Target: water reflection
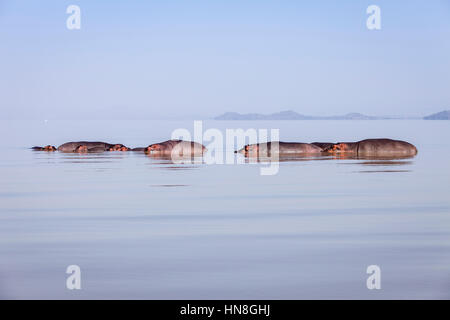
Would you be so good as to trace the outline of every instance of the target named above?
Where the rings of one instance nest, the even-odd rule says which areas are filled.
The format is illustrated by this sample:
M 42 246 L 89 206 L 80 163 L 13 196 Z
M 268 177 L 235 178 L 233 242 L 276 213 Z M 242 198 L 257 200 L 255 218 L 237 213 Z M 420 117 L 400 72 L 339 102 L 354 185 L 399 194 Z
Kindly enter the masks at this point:
M 34 151 L 35 157 L 38 160 L 44 160 L 46 161 L 60 159 L 62 163 L 109 163 L 114 161 L 118 159 L 125 159 L 128 155 L 124 152 L 114 152 L 82 153 L 59 153 L 38 151 Z
M 329 155 L 329 154 L 316 156 L 306 155 L 278 155 L 278 157 L 263 157 L 251 155 L 247 153 L 239 156 L 244 157 L 245 163 L 291 162 L 314 161 L 338 161 L 337 164 L 349 165 L 353 165 L 375 167 L 387 167 L 410 166 L 415 163 L 411 160 L 415 156 L 395 156 L 389 157 L 363 156 L 344 154 Z M 357 172 L 363 173 L 386 172 L 410 172 L 413 170 L 383 169 L 378 170 L 362 170 Z M 348 160 L 342 163 L 341 160 Z
M 162 187 L 166 188 L 177 187 L 186 187 L 190 185 L 182 184 L 161 184 L 159 185 L 152 185 L 152 187 Z
M 406 172 L 410 172 L 413 170 L 361 170 L 359 171 L 355 171 L 358 173 L 397 173 Z
M 152 160 L 147 165 L 169 170 L 187 170 L 199 168 L 199 165 L 206 164 L 205 158 L 200 156 L 181 156 L 173 158 L 169 155 L 161 155 L 139 152 L 112 152 L 90 153 L 58 153 L 37 151 L 39 152 L 34 152 L 36 159 L 47 162 L 59 159 L 63 163 L 71 163 L 75 164 L 86 163 L 94 163 L 98 164 L 119 161 L 126 158 L 137 157 L 145 158 Z M 246 153 L 244 154 L 235 154 L 234 163 L 264 163 L 277 162 L 281 163 L 290 162 L 321 161 L 336 161 L 341 165 L 354 165 L 372 167 L 387 167 L 410 166 L 414 164 L 412 160 L 415 156 L 395 156 L 391 157 L 361 156 L 349 154 L 321 154 L 317 155 L 293 154 L 278 155 L 274 157 L 268 156 L 259 156 L 255 154 Z M 356 171 L 361 173 L 374 172 L 410 172 L 410 169 L 405 170 L 391 169 L 380 169 L 378 170 L 366 170 Z

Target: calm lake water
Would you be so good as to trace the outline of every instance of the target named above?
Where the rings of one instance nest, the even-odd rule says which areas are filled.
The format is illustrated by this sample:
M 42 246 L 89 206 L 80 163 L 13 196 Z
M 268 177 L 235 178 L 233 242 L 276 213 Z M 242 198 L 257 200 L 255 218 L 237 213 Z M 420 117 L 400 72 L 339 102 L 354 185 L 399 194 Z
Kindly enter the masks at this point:
M 0 129 L 4 142 L 0 164 L 0 296 L 5 299 L 27 298 L 36 299 L 58 298 L 65 299 L 97 298 L 152 299 L 289 299 L 318 298 L 333 299 L 450 298 L 450 121 L 204 121 L 204 129 L 213 128 L 279 128 L 281 141 L 345 141 L 384 137 L 407 140 L 417 146 L 419 153 L 415 158 L 387 161 L 333 159 L 329 158 L 281 162 L 278 175 L 260 176 L 260 167 L 267 164 L 243 163 L 234 165 L 176 164 L 137 153 L 70 154 L 34 152 L 27 148 L 36 145 L 56 145 L 75 140 L 101 140 L 135 147 L 169 139 L 173 129 L 181 128 L 193 130 L 193 121 L 2 121 Z M 66 290 L 66 268 L 70 265 L 80 265 L 82 275 L 81 290 Z M 381 290 L 368 290 L 366 267 L 377 264 L 381 269 Z

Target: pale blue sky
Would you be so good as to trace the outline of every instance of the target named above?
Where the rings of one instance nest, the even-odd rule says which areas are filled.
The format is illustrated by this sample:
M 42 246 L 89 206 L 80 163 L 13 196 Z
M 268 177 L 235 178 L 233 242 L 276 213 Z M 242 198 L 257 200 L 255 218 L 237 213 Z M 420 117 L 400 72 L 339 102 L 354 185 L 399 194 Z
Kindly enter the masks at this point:
M 1 119 L 20 118 L 44 119 L 65 118 L 132 118 L 147 119 L 180 116 L 210 117 L 228 111 L 269 113 L 289 109 L 312 116 L 359 112 L 372 115 L 423 115 L 450 108 L 450 0 L 414 1 L 298 1 L 249 1 L 243 0 L 209 1 L 135 1 L 62 1 L 2 0 L 0 4 Z M 379 32 L 366 29 L 366 9 L 371 3 L 381 6 L 382 28 Z M 66 7 L 75 3 L 81 7 L 81 30 L 66 30 Z

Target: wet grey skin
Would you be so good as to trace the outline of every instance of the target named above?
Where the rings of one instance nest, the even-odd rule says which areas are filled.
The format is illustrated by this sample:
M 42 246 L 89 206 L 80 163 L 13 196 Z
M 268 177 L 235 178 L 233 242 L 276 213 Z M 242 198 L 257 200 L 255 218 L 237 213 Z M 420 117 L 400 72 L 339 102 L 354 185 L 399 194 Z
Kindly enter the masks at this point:
M 145 152 L 147 148 L 145 147 L 135 147 L 137 148 L 132 148 L 131 151 L 140 152 Z
M 267 143 L 253 144 L 247 145 L 243 148 L 234 152 L 237 153 L 255 155 L 268 155 L 273 153 L 277 153 L 281 155 L 286 154 L 317 154 L 322 152 L 322 148 L 312 144 L 307 143 L 295 142 L 280 142 L 276 143 L 272 142 Z
M 322 151 L 324 151 L 334 145 L 336 143 L 328 142 L 315 142 L 311 143 L 311 144 L 316 146 L 322 149 Z
M 84 152 L 91 153 L 101 153 L 105 152 L 105 151 L 104 147 L 91 147 L 93 148 L 88 148 L 88 149 L 84 151 L 82 150 L 78 150 L 75 152 L 84 153 Z
M 115 148 L 117 149 L 124 148 L 130 150 L 122 144 L 113 144 L 102 142 L 77 141 L 79 142 L 68 142 L 61 145 L 57 148 L 58 151 L 63 152 L 79 152 L 81 147 L 86 152 L 93 152 L 114 151 L 120 151 L 118 150 L 111 150 Z M 126 151 L 125 149 L 121 151 Z
M 416 147 L 412 144 L 405 141 L 382 138 L 383 139 L 367 139 L 356 142 L 339 142 L 326 149 L 327 152 L 336 153 L 354 154 L 360 156 L 373 156 L 377 157 L 384 156 L 390 157 L 395 156 L 415 156 L 418 152 Z
M 31 148 L 32 150 L 37 151 L 43 151 L 52 152 L 57 150 L 56 147 L 49 145 L 48 145 L 44 147 L 39 146 L 35 146 Z
M 152 144 L 145 148 L 145 152 L 154 154 L 167 155 L 175 154 L 178 155 L 201 155 L 207 151 L 206 147 L 199 143 L 190 141 L 178 140 L 168 140 L 163 142 Z
M 110 150 L 108 149 L 114 145 L 108 143 L 102 142 L 93 142 L 83 141 L 79 141 L 77 142 L 68 142 L 61 145 L 56 149 L 61 152 L 78 152 L 79 147 L 82 146 L 86 146 L 88 150 L 90 149 L 94 149 L 99 150 L 103 149 L 103 151 Z

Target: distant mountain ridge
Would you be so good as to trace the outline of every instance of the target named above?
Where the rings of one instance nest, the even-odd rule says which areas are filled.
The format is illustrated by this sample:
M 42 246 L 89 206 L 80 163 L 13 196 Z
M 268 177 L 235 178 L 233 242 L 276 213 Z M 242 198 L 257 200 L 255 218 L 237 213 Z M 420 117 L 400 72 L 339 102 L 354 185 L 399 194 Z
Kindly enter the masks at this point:
M 392 119 L 396 119 L 392 117 L 381 117 L 369 116 L 359 113 L 349 113 L 344 115 L 338 116 L 309 116 L 301 114 L 291 110 L 279 112 L 266 115 L 255 113 L 242 114 L 235 112 L 227 112 L 221 115 L 214 118 L 216 120 L 371 120 Z
M 444 111 L 443 111 L 429 115 L 430 116 L 426 116 L 422 119 L 429 120 L 450 120 L 450 110 L 446 110 Z

